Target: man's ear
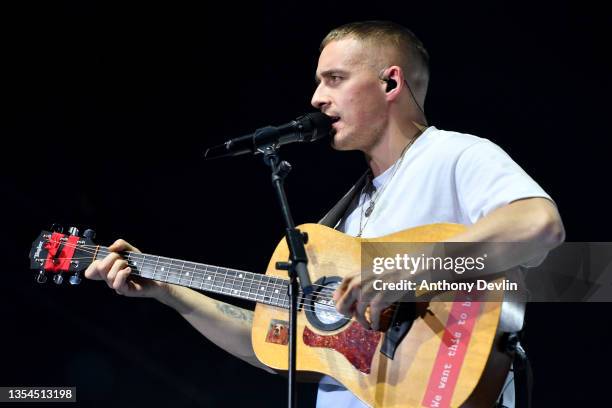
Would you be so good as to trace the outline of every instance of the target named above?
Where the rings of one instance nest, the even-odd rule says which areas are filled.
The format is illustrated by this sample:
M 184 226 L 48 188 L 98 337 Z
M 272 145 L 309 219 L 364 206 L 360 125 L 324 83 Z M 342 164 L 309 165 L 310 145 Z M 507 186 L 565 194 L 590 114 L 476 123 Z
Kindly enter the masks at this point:
M 383 80 L 387 83 L 387 86 L 385 90 L 385 92 L 389 92 L 396 88 L 397 87 L 397 83 L 394 79 L 390 78 L 386 79 Z
M 386 82 L 386 87 L 385 92 L 387 93 L 392 91 L 397 88 L 398 84 L 397 80 L 393 78 L 391 78 L 392 73 L 394 73 L 394 68 L 398 68 L 396 67 L 389 67 L 384 69 L 380 71 L 379 77 L 382 81 Z

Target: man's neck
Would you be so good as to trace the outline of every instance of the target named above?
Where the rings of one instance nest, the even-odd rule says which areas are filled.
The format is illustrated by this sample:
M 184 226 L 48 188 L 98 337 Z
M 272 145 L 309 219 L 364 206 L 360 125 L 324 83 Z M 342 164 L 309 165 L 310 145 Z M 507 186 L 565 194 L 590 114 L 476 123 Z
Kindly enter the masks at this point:
M 416 122 L 412 121 L 410 126 L 403 129 L 399 129 L 389 132 L 386 137 L 382 137 L 380 141 L 372 148 L 370 152 L 366 152 L 366 159 L 374 177 L 377 177 L 393 165 L 400 157 L 405 148 L 427 128 L 427 127 Z

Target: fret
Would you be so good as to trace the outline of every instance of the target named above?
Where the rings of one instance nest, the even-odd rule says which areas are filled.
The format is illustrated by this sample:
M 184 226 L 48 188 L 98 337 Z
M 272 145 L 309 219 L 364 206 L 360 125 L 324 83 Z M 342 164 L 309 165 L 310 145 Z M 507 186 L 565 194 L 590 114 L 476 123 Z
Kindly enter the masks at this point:
M 208 270 L 207 265 L 199 265 L 197 266 L 196 267 L 197 271 L 201 274 L 200 279 L 200 289 L 205 290 L 211 290 L 211 288 L 210 287 L 206 287 L 206 285 L 210 285 L 210 275 L 208 274 Z
M 225 269 L 225 278 L 224 285 L 226 285 L 225 289 L 227 294 L 230 295 L 234 296 L 236 295 L 235 290 L 235 285 L 237 274 L 236 272 L 230 269 Z
M 208 285 L 208 286 L 205 290 L 213 291 L 213 287 L 214 277 L 210 272 L 208 268 L 208 265 L 203 265 L 204 269 L 204 271 L 202 271 L 203 275 L 202 280 L 202 287 L 204 287 L 204 285 Z
M 243 290 L 242 290 L 245 278 L 245 273 L 243 272 L 237 272 L 238 276 L 237 278 L 240 284 L 239 289 L 238 287 L 237 292 L 240 297 L 244 297 L 243 293 L 242 295 Z M 236 284 L 238 283 L 237 281 Z
M 268 276 L 267 277 L 267 282 L 265 286 L 265 292 L 268 297 L 274 306 L 279 306 L 279 303 L 277 298 L 274 294 L 274 289 L 272 283 L 272 277 Z
M 260 276 L 257 289 L 257 293 L 261 296 L 261 300 L 263 303 L 272 304 L 270 301 L 269 297 L 266 296 L 266 291 L 265 293 L 266 287 L 266 283 L 265 285 L 264 279 L 268 279 L 269 281 L 269 277 L 268 277 L 264 275 Z
M 278 282 L 280 294 L 282 300 L 283 308 L 289 309 L 290 305 L 290 299 L 288 291 L 288 285 L 283 282 Z M 298 308 L 301 301 L 300 300 L 302 297 L 302 293 L 298 286 Z
M 288 297 L 288 286 L 283 285 L 282 280 L 281 282 L 278 278 L 276 281 L 275 287 L 275 292 L 279 298 L 281 306 L 281 307 L 285 308 L 289 308 Z M 300 301 L 298 296 L 298 305 L 299 305 Z M 298 290 L 298 295 L 299 297 L 299 292 Z
M 230 269 L 217 267 L 218 274 L 222 274 L 223 279 L 220 288 L 220 293 L 228 295 L 233 295 L 232 290 L 232 282 Z
M 213 272 L 212 270 L 211 273 L 213 274 L 212 283 L 212 290 L 218 293 L 223 293 L 218 288 L 223 286 L 219 286 L 217 283 L 217 278 L 219 278 L 220 280 L 219 273 L 219 269 L 216 265 L 212 267 L 217 269 L 217 270 Z
M 228 295 L 236 296 L 236 281 L 238 277 L 238 273 L 235 271 L 231 269 L 226 269 L 225 271 L 225 275 L 228 287 L 226 289 Z
M 137 260 L 133 262 L 135 270 L 134 271 L 137 275 L 142 276 L 145 269 L 145 263 L 146 255 L 144 254 L 138 254 Z
M 174 265 L 172 264 L 177 262 L 173 259 L 171 258 L 164 258 L 169 261 L 169 265 L 166 266 L 167 272 L 167 278 L 169 282 L 175 284 L 179 284 L 180 275 L 178 271 L 176 266 L 172 266 Z
M 227 294 L 225 286 L 227 278 L 227 273 L 225 269 L 224 268 L 216 267 L 216 271 L 218 275 L 218 276 L 222 278 L 221 282 L 218 287 L 219 293 L 223 294 Z
M 135 253 L 128 253 L 126 257 L 125 257 L 128 264 L 128 267 L 132 268 L 132 272 L 133 271 L 137 270 L 137 266 L 136 255 Z
M 202 271 L 202 275 L 200 278 L 200 289 L 204 289 L 204 285 L 206 284 L 208 278 L 206 269 L 207 269 L 206 265 L 204 265 L 204 270 Z M 197 268 L 197 265 L 194 269 L 194 272 Z
M 232 269 L 228 270 L 228 274 L 231 278 L 230 284 L 231 286 L 231 293 L 233 296 L 242 298 L 242 295 L 239 289 L 239 282 L 241 282 L 243 278 L 244 280 L 244 276 L 243 272 L 237 270 Z
M 209 275 L 208 281 L 210 284 L 210 290 L 217 292 L 218 292 L 217 286 L 218 286 L 217 282 L 218 276 L 219 278 L 217 271 L 212 268 L 218 269 L 217 267 L 213 266 L 208 266 L 207 264 L 206 268 Z
M 221 285 L 221 293 L 226 293 L 224 292 L 225 288 L 225 285 L 227 277 L 227 270 L 225 270 L 225 273 L 223 275 L 223 281 Z M 216 269 L 219 270 L 219 268 Z
M 269 277 L 264 275 L 263 275 L 259 277 L 258 292 L 261 296 L 261 302 L 273 305 L 273 302 L 271 302 L 270 296 L 266 294 L 266 289 L 268 285 L 267 285 L 266 281 L 269 281 Z
M 278 278 L 274 278 L 273 286 L 274 288 L 274 293 L 277 299 L 278 299 L 279 305 L 281 307 L 285 307 L 285 296 L 284 289 L 280 282 Z
M 274 291 L 275 295 L 278 299 L 280 308 L 281 307 L 286 308 L 288 307 L 287 298 L 287 287 L 283 285 L 282 281 L 280 279 L 276 278 L 274 281 Z
M 134 254 L 133 269 L 138 272 L 139 275 L 141 270 L 142 270 L 143 264 L 144 255 L 137 254 L 139 255 Z
M 277 306 L 282 307 L 282 300 L 280 295 L 280 291 L 276 283 L 277 282 L 276 278 L 270 276 L 270 280 L 269 284 L 271 296 L 274 298 L 276 307 Z
M 232 295 L 232 283 L 231 274 L 229 269 L 223 268 L 223 280 L 222 289 L 223 293 L 228 295 Z
M 170 270 L 165 262 L 165 258 L 160 257 L 161 263 L 160 272 L 161 274 L 165 274 L 164 281 L 170 283 L 170 273 L 169 275 Z
M 163 272 L 165 268 L 166 274 L 166 282 L 171 283 L 178 283 L 177 275 L 176 274 L 173 270 L 172 264 L 173 260 L 168 258 L 165 258 L 165 260 L 170 260 L 169 264 L 165 264 L 162 268 L 162 272 Z
M 147 277 L 145 278 L 150 278 L 149 274 L 150 264 L 149 266 L 146 262 L 146 259 L 147 255 L 145 254 L 143 254 L 143 259 L 141 265 L 140 272 L 140 276 Z
M 255 281 L 255 279 L 258 275 L 254 273 L 249 273 L 249 280 L 250 281 L 246 282 L 247 286 L 247 290 L 246 291 L 248 295 L 249 300 L 256 301 L 257 301 L 257 292 L 252 290 L 254 288 L 253 284 Z
M 281 305 L 280 301 L 279 292 L 275 284 L 276 281 L 274 277 L 268 277 L 267 288 L 267 292 L 270 299 L 276 307 Z
M 273 289 L 271 285 L 270 284 L 271 280 L 271 276 L 264 276 L 266 275 L 262 276 L 262 284 L 263 290 L 262 292 L 264 296 L 264 302 L 265 302 L 271 305 L 276 305 L 276 304 L 273 293 Z
M 167 272 L 167 268 L 164 262 L 162 257 L 158 257 L 158 261 L 156 264 L 156 269 L 158 269 L 159 277 L 162 281 L 169 283 L 168 279 L 169 279 L 168 273 Z
M 178 284 L 181 285 L 181 280 L 183 277 L 185 263 L 186 262 L 182 261 L 180 270 L 179 271 Z
M 156 257 L 155 266 L 153 268 L 153 273 L 152 275 L 153 279 L 156 279 L 156 277 L 157 269 L 159 261 L 159 257 Z M 157 279 L 157 280 L 161 280 L 159 279 Z
M 176 285 L 181 285 L 181 279 L 182 277 L 181 272 L 178 266 L 178 261 L 175 259 L 170 259 L 170 264 L 169 268 L 170 272 L 172 275 L 173 283 L 178 284 Z
M 168 278 L 167 267 L 163 261 L 163 258 L 159 256 L 157 264 L 156 262 L 156 268 L 160 270 L 158 271 L 159 275 L 159 279 L 165 282 L 169 283 Z
M 250 275 L 250 280 L 248 283 L 248 289 L 249 299 L 252 300 L 257 301 L 257 292 L 253 291 L 254 287 L 255 278 L 258 276 L 252 272 Z
M 193 280 L 195 273 L 197 265 L 197 264 L 194 263 L 194 267 L 192 272 L 190 274 L 190 281 L 189 286 L 192 287 L 193 287 Z
M 259 286 L 257 282 L 257 281 L 260 277 L 260 275 L 253 274 L 251 282 L 249 284 L 249 291 L 252 295 L 252 299 L 258 302 L 259 300 L 258 295 L 259 297 L 259 292 L 258 290 Z
M 246 273 L 245 274 L 245 278 L 243 282 L 241 284 L 242 291 L 245 293 L 245 297 L 250 300 L 254 300 L 256 301 L 255 295 L 253 292 L 253 286 L 252 286 L 255 274 L 248 272 Z
M 218 268 L 222 270 L 223 276 L 223 282 L 221 288 L 223 294 L 229 295 L 233 295 L 232 288 L 232 283 L 231 274 L 229 270 L 225 268 Z

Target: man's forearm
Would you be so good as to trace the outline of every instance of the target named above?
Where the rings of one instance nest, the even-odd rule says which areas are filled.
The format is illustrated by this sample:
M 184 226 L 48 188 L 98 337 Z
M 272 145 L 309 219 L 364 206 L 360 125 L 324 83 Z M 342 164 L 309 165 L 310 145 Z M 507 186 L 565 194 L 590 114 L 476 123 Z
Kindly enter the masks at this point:
M 272 373 L 273 371 L 259 362 L 254 353 L 251 340 L 251 332 L 253 316 L 252 311 L 241 308 L 213 299 L 193 290 L 175 285 L 171 285 L 156 297 L 161 302 L 176 310 L 195 328 L 208 339 L 231 354 L 251 364 Z
M 462 253 L 463 256 L 478 255 L 482 253 L 480 242 L 489 250 L 488 261 L 491 266 L 488 270 L 494 272 L 506 270 L 517 265 L 524 265 L 544 256 L 549 251 L 563 242 L 565 238 L 565 231 L 556 207 L 549 200 L 542 198 L 532 198 L 514 202 L 494 211 L 476 223 L 463 233 L 448 240 L 452 242 L 460 242 L 473 243 L 473 245 L 466 245 L 463 250 L 474 253 Z M 517 245 L 489 245 L 494 242 L 503 243 L 521 243 Z

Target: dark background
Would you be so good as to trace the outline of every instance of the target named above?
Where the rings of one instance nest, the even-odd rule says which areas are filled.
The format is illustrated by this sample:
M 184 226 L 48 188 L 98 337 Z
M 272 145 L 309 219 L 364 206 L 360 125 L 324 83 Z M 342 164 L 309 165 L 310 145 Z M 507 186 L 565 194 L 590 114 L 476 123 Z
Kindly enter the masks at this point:
M 251 156 L 204 163 L 201 156 L 205 147 L 269 124 L 281 124 L 309 110 L 319 42 L 332 27 L 359 19 L 392 19 L 414 30 L 431 54 L 431 83 L 426 105 L 430 125 L 489 138 L 504 148 L 556 200 L 566 226 L 568 241 L 611 241 L 608 211 L 608 97 L 610 89 L 609 16 L 586 2 L 487 2 L 456 5 L 449 3 L 410 4 L 406 2 L 282 2 L 246 3 L 75 1 L 18 4 L 0 12 L 2 79 L 0 102 L 2 142 L 0 169 L 3 212 L 1 307 L 0 385 L 77 385 L 79 406 L 269 406 L 283 406 L 286 396 L 284 378 L 263 373 L 222 352 L 191 328 L 177 313 L 153 300 L 121 298 L 100 282 L 87 281 L 78 288 L 36 284 L 26 258 L 32 240 L 53 222 L 97 229 L 98 243 L 107 245 L 121 236 L 145 252 L 261 272 L 283 231 L 266 166 Z M 608 388 L 610 312 L 609 304 L 532 304 L 528 311 L 527 348 L 535 369 L 535 407 L 599 406 Z M 286 184 L 297 223 L 316 221 L 348 188 L 365 167 L 361 154 L 336 152 L 322 142 L 282 149 L 294 168 Z M 301 388 L 301 407 L 313 407 L 315 386 Z

